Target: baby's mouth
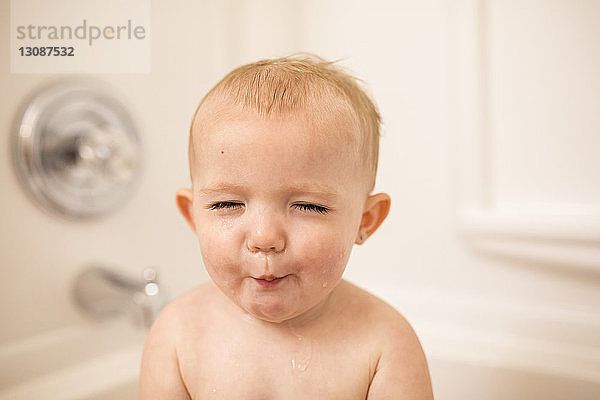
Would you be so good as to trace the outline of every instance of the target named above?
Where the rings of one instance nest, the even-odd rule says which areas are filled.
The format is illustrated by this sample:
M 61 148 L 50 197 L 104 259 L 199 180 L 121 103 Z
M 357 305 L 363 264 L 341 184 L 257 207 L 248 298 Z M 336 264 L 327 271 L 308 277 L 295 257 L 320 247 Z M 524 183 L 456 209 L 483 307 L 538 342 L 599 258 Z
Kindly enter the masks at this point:
M 265 288 L 274 287 L 276 286 L 288 277 L 290 275 L 286 275 L 279 277 L 278 277 L 274 275 L 263 275 L 257 278 L 253 277 L 252 278 L 253 280 L 257 282 L 260 286 Z

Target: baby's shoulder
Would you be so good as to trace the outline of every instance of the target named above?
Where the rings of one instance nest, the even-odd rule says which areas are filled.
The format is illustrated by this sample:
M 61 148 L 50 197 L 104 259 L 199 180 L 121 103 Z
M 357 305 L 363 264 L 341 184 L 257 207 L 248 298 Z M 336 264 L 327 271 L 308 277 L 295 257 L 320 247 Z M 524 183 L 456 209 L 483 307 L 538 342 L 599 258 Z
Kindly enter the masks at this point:
M 381 354 L 392 352 L 405 354 L 414 352 L 418 353 L 422 352 L 420 343 L 412 326 L 399 311 L 378 297 L 359 287 L 345 281 L 340 298 L 347 305 L 345 315 L 353 321 L 354 329 L 363 332 L 362 336 L 374 344 L 377 352 Z
M 209 312 L 212 308 L 212 303 L 215 297 L 214 291 L 217 290 L 210 282 L 206 282 L 195 287 L 185 292 L 177 297 L 164 307 L 155 321 L 151 329 L 151 333 L 158 333 L 162 336 L 169 337 L 173 339 L 185 332 L 190 332 L 195 331 L 200 327 L 206 324 L 204 322 L 208 317 Z
M 201 304 L 202 300 L 210 297 L 210 288 L 206 285 L 200 285 L 175 299 L 164 308 L 154 322 L 147 336 L 142 358 L 139 391 L 139 398 L 189 398 L 179 366 L 180 350 L 189 338 L 188 333 L 203 318 L 196 316 L 202 312 L 194 311 L 194 305 Z M 195 334 L 202 331 L 197 330 Z
M 421 345 L 411 325 L 398 310 L 372 294 L 351 284 L 345 284 L 343 296 L 349 305 L 348 315 L 355 315 L 355 327 L 362 327 L 361 331 L 365 334 L 371 346 L 371 355 L 375 360 L 375 372 L 370 385 L 369 394 L 375 397 L 390 398 L 398 394 L 403 394 L 407 397 L 432 398 L 431 386 L 427 364 Z
M 348 315 L 355 316 L 361 324 L 368 326 L 370 331 L 376 331 L 380 330 L 387 331 L 391 329 L 395 331 L 412 331 L 410 324 L 399 311 L 378 297 L 363 289 L 347 281 L 344 281 L 339 295 L 341 301 L 345 306 Z

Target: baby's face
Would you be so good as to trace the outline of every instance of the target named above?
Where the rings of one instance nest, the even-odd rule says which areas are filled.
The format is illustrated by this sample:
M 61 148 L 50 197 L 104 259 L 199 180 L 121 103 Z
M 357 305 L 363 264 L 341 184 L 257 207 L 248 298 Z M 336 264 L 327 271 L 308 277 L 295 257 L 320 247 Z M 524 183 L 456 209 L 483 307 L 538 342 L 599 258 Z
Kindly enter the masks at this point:
M 204 125 L 196 137 L 193 203 L 193 219 L 205 267 L 215 284 L 239 307 L 256 318 L 272 322 L 291 320 L 324 303 L 341 278 L 357 235 L 366 197 L 364 174 L 352 145 L 353 127 L 347 118 L 332 116 L 318 126 L 308 123 L 308 115 L 261 118 L 254 113 L 233 108 L 224 117 L 215 119 Z

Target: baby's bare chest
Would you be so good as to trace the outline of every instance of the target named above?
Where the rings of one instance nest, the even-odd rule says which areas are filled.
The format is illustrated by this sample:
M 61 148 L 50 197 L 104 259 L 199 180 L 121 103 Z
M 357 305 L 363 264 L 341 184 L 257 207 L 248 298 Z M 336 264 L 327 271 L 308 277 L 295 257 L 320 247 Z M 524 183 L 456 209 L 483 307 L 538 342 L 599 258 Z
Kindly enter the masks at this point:
M 181 357 L 180 364 L 184 381 L 193 400 L 212 399 L 244 400 L 297 399 L 365 399 L 374 370 L 373 357 L 368 346 L 350 341 L 321 342 L 300 337 L 284 342 L 272 342 L 268 340 L 252 340 L 246 341 L 224 336 L 221 342 L 210 340 L 206 343 L 188 347 L 188 352 Z

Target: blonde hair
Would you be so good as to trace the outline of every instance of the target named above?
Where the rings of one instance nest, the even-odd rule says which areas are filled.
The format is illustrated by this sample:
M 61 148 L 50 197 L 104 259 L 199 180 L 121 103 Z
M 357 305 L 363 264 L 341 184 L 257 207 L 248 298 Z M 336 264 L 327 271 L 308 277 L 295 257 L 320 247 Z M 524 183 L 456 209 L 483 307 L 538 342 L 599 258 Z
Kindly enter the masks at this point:
M 194 132 L 198 116 L 203 105 L 210 99 L 217 97 L 233 104 L 254 110 L 261 116 L 283 115 L 307 109 L 317 105 L 321 111 L 332 111 L 340 101 L 348 110 L 359 131 L 358 152 L 369 173 L 368 191 L 373 190 L 377 169 L 381 118 L 376 106 L 359 84 L 359 80 L 343 70 L 334 63 L 313 55 L 303 55 L 262 60 L 241 66 L 233 70 L 214 86 L 203 98 L 195 111 L 190 129 L 189 150 L 190 176 L 195 155 Z

